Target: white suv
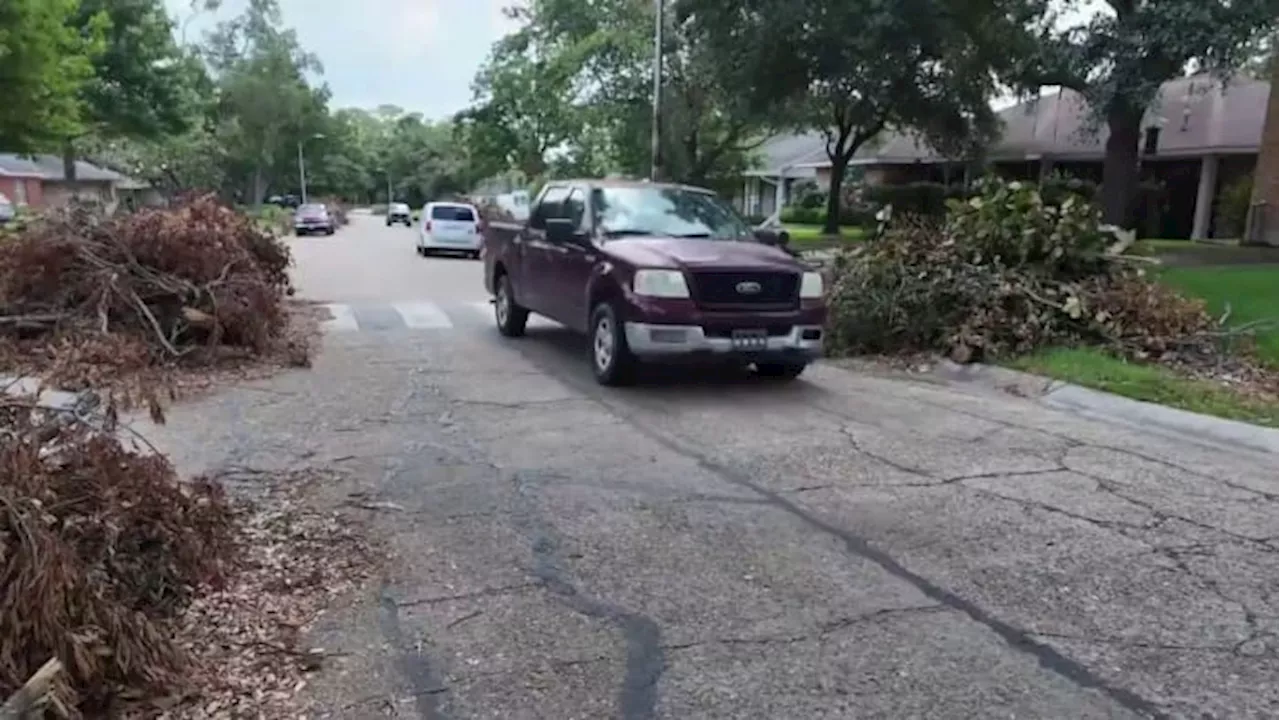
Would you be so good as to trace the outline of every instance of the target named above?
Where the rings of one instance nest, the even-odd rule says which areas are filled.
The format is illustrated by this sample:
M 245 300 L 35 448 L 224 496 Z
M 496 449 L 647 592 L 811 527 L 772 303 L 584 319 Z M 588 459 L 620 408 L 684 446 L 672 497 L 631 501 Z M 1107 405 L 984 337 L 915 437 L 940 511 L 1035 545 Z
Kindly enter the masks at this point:
M 476 207 L 466 203 L 437 202 L 427 204 L 423 209 L 419 230 L 418 253 L 424 257 L 433 252 L 440 251 L 460 252 L 475 258 L 480 258 L 483 242 L 483 222 Z
M 13 220 L 16 215 L 16 209 L 14 205 L 5 194 L 0 193 L 0 226 Z

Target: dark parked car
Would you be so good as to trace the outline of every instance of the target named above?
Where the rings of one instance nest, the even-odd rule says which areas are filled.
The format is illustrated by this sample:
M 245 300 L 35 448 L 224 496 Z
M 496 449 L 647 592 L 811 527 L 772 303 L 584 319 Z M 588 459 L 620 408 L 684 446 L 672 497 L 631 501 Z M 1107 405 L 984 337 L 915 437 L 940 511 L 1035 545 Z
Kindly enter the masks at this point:
M 502 335 L 522 336 L 530 312 L 541 314 L 589 336 L 589 358 L 599 383 L 627 384 L 641 361 L 722 360 L 755 367 L 760 374 L 787 379 L 798 377 L 810 362 L 821 355 L 826 308 L 821 276 L 777 246 L 777 235 L 750 228 L 731 206 L 709 191 L 695 187 L 608 180 L 550 182 L 533 203 L 529 219 L 525 225 L 489 223 L 485 237 L 485 283 L 494 298 L 496 320 Z
M 322 233 L 326 235 L 334 235 L 336 224 L 333 217 L 324 204 L 303 204 L 295 211 L 294 222 L 295 234 L 299 236 L 314 233 Z

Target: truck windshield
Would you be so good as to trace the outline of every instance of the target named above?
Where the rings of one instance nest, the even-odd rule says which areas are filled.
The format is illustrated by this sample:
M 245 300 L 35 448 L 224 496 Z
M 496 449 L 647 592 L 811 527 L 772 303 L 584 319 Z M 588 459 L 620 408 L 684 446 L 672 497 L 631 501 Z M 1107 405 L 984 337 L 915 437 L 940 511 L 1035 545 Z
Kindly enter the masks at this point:
M 596 225 L 604 237 L 620 237 L 630 235 L 641 235 L 698 238 L 718 240 L 736 240 L 750 234 L 750 229 L 730 205 L 711 193 L 681 188 L 680 187 L 598 187 L 592 191 Z

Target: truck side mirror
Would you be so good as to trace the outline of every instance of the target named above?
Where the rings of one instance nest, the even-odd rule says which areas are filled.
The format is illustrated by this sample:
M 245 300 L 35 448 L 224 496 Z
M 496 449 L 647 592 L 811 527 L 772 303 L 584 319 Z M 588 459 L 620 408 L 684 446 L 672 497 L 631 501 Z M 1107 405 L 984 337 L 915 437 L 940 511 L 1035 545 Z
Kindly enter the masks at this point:
M 577 233 L 575 225 L 571 220 L 563 218 L 548 218 L 545 222 L 545 228 L 547 239 L 551 242 L 558 244 L 570 244 L 577 241 Z

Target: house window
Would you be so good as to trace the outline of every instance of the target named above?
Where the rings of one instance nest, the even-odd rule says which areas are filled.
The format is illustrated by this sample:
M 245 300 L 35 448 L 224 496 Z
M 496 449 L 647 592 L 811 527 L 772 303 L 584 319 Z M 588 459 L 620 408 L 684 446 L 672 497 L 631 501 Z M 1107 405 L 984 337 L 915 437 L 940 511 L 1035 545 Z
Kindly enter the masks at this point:
M 1153 155 L 1157 153 L 1160 134 L 1160 127 L 1150 127 L 1145 130 L 1143 149 L 1143 153 L 1147 155 Z

